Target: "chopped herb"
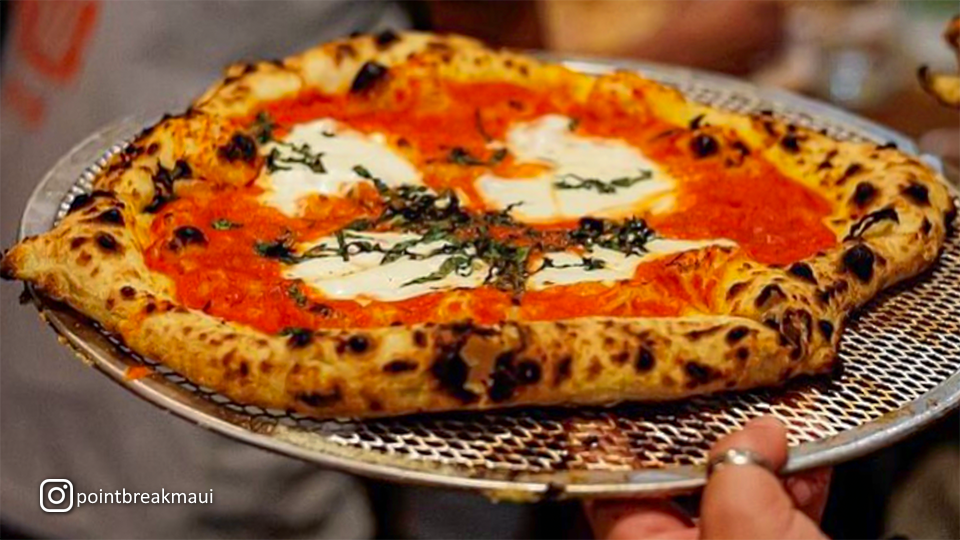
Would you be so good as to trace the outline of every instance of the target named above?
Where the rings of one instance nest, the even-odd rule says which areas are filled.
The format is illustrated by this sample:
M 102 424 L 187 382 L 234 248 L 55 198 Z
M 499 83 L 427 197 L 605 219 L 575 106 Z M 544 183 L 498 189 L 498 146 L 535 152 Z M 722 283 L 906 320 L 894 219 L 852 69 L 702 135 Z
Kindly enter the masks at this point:
M 252 135 L 259 143 L 263 144 L 268 142 L 273 139 L 273 133 L 276 125 L 271 116 L 265 111 L 260 111 L 257 115 L 252 128 Z
M 468 276 L 473 271 L 472 260 L 469 256 L 463 255 L 458 255 L 449 258 L 443 262 L 438 270 L 422 277 L 414 279 L 403 284 L 400 286 L 405 286 L 425 283 L 440 280 L 454 272 L 462 276 Z
M 628 188 L 642 181 L 648 180 L 652 178 L 652 171 L 648 170 L 642 170 L 640 174 L 634 177 L 624 177 L 618 178 L 605 182 L 595 178 L 585 178 L 575 174 L 565 174 L 562 179 L 553 185 L 559 189 L 580 189 L 595 190 L 602 194 L 611 194 L 616 193 L 618 188 Z
M 462 147 L 454 147 L 448 155 L 448 161 L 459 165 L 472 166 L 495 166 L 506 158 L 508 152 L 506 148 L 501 148 L 493 152 L 493 153 L 488 161 L 484 161 L 472 155 Z
M 589 257 L 581 257 L 581 263 L 556 264 L 551 257 L 544 257 L 542 265 L 537 271 L 538 272 L 548 268 L 555 268 L 559 269 L 568 268 L 583 268 L 588 271 L 602 269 L 606 267 L 606 262 L 600 259 Z
M 571 118 L 568 124 L 568 130 L 571 132 L 575 132 L 578 127 L 581 121 L 577 118 Z
M 307 297 L 299 287 L 298 283 L 291 283 L 287 288 L 286 292 L 291 299 L 300 307 L 305 307 L 308 301 Z
M 322 161 L 323 152 L 314 153 L 306 143 L 299 145 L 282 142 L 278 142 L 279 146 L 289 149 L 292 155 L 285 155 L 277 148 L 273 148 L 267 157 L 266 164 L 268 171 L 272 173 L 278 170 L 289 170 L 293 168 L 288 165 L 298 164 L 306 166 L 313 172 L 321 174 L 327 173 Z
M 336 135 L 335 133 L 326 131 L 323 131 L 322 134 L 324 137 L 331 138 L 335 137 Z
M 299 262 L 297 256 L 293 251 L 289 237 L 286 236 L 272 241 L 257 241 L 254 246 L 255 251 L 261 256 L 278 260 L 285 263 L 292 264 Z
M 374 179 L 373 175 L 369 171 L 369 170 L 364 167 L 360 165 L 353 166 L 353 171 L 359 176 L 363 178 L 372 180 Z
M 215 220 L 211 224 L 212 228 L 216 230 L 228 230 L 240 228 L 244 225 L 239 223 L 233 222 L 225 218 L 220 218 Z

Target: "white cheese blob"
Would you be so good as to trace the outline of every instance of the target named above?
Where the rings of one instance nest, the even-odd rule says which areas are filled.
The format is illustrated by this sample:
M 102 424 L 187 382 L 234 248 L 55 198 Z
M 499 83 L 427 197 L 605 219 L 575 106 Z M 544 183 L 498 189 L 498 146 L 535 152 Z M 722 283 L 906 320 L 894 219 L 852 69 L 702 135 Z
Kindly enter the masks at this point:
M 422 185 L 422 177 L 418 170 L 403 157 L 390 148 L 382 134 L 367 135 L 354 131 L 332 119 L 323 119 L 296 125 L 282 141 L 268 143 L 261 149 L 265 156 L 276 150 L 282 170 L 263 171 L 257 181 L 265 190 L 263 201 L 290 216 L 299 216 L 302 202 L 307 197 L 314 194 L 344 196 L 351 187 L 360 182 L 369 181 L 356 172 L 355 167 L 360 166 L 389 186 L 398 186 L 404 184 Z M 305 164 L 294 162 L 304 159 L 304 154 L 295 150 L 304 147 L 312 157 L 321 154 L 320 159 L 324 172 L 320 172 Z
M 558 115 L 546 115 L 532 122 L 519 124 L 508 130 L 506 145 L 519 162 L 539 163 L 549 167 L 548 171 L 536 177 L 511 179 L 486 173 L 477 180 L 477 188 L 487 204 L 499 210 L 518 203 L 511 213 L 518 220 L 529 222 L 546 222 L 590 216 L 617 217 L 632 214 L 639 204 L 657 211 L 664 211 L 672 206 L 674 181 L 654 162 L 648 159 L 637 149 L 620 140 L 579 136 L 570 131 L 570 118 Z M 557 184 L 579 185 L 586 180 L 608 184 L 614 189 L 608 194 L 594 188 L 563 189 Z M 623 179 L 645 178 L 631 183 Z M 621 186 L 612 182 L 620 179 Z
M 567 285 L 586 282 L 601 282 L 610 283 L 632 279 L 638 265 L 666 255 L 699 249 L 714 245 L 725 246 L 736 246 L 735 242 L 725 239 L 689 241 L 662 239 L 652 239 L 645 245 L 646 253 L 628 255 L 618 251 L 595 246 L 591 251 L 580 254 L 565 252 L 544 254 L 552 261 L 552 266 L 547 266 L 532 274 L 526 282 L 529 290 L 539 290 L 556 285 Z M 599 261 L 603 268 L 588 269 L 584 259 Z
M 464 269 L 461 273 L 454 271 L 439 279 L 417 283 L 410 282 L 437 272 L 452 255 L 443 254 L 428 256 L 434 251 L 448 244 L 441 240 L 427 243 L 418 243 L 407 248 L 407 252 L 424 258 L 401 257 L 394 261 L 383 264 L 384 252 L 368 252 L 351 254 L 346 261 L 341 256 L 333 255 L 309 259 L 294 265 L 284 272 L 284 276 L 289 279 L 299 279 L 325 296 L 332 299 L 398 301 L 438 291 L 465 288 L 480 287 L 486 277 L 488 269 L 481 261 L 474 261 L 469 272 Z M 368 242 L 387 251 L 402 242 L 415 240 L 421 237 L 412 234 L 392 233 L 348 233 L 345 239 L 347 243 L 354 241 Z M 302 252 L 310 250 L 336 251 L 339 244 L 337 238 L 324 238 L 300 247 Z

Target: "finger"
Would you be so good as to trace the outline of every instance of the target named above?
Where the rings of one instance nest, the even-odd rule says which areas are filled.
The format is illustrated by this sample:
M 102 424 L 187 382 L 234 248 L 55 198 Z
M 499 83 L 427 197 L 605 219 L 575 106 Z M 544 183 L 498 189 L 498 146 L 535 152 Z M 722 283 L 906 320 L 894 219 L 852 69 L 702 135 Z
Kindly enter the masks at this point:
M 693 539 L 697 538 L 697 531 L 692 520 L 669 501 L 657 500 L 618 500 L 594 500 L 585 502 L 585 509 L 596 538 L 600 539 L 613 540 L 668 538 Z
M 828 499 L 830 482 L 832 477 L 832 468 L 822 468 L 799 473 L 786 479 L 784 485 L 791 496 L 797 508 L 803 512 L 814 521 L 820 523 Z
M 785 523 L 789 523 L 794 511 L 793 502 L 776 475 L 759 465 L 728 466 L 720 466 L 710 478 L 704 491 L 701 509 L 701 527 L 704 538 L 773 538 L 781 535 Z M 769 416 L 750 421 L 742 431 L 729 435 L 717 443 L 711 452 L 712 456 L 733 448 L 752 451 L 764 457 L 777 471 L 784 465 L 787 455 L 786 429 L 779 421 Z

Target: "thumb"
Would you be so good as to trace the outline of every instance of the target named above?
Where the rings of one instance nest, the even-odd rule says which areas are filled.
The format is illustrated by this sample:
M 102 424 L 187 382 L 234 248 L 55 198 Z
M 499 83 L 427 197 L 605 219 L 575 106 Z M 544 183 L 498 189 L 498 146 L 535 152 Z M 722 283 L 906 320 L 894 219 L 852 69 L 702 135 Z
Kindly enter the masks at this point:
M 718 467 L 710 478 L 704 491 L 701 506 L 701 530 L 703 539 L 736 538 L 740 539 L 761 538 L 824 538 L 817 525 L 795 507 L 794 502 L 776 475 L 759 465 L 727 466 Z M 766 458 L 776 471 L 785 464 L 787 456 L 786 427 L 771 416 L 750 421 L 743 430 L 728 436 L 717 443 L 711 452 L 711 457 L 730 449 L 750 450 Z

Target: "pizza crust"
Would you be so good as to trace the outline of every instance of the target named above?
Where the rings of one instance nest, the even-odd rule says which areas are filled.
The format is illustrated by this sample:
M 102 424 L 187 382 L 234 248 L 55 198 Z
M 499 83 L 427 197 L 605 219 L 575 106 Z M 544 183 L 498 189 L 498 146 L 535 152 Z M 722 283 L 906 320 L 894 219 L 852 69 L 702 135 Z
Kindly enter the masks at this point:
M 138 352 L 171 367 L 195 383 L 210 387 L 241 403 L 298 411 L 318 417 L 367 417 L 447 410 L 475 410 L 524 405 L 606 405 L 628 400 L 661 401 L 714 392 L 777 385 L 796 375 L 828 373 L 839 369 L 836 351 L 845 316 L 883 289 L 930 266 L 943 244 L 953 201 L 935 173 L 914 158 L 891 148 L 865 143 L 837 142 L 822 134 L 780 122 L 769 115 L 741 116 L 686 102 L 678 92 L 624 72 L 597 79 L 511 53 L 491 51 L 466 38 L 404 33 L 392 41 L 370 35 L 331 43 L 282 61 L 231 66 L 224 80 L 203 94 L 183 115 L 167 118 L 145 131 L 96 178 L 93 197 L 83 198 L 56 229 L 25 240 L 6 253 L 0 265 L 3 277 L 26 281 L 96 320 Z M 306 88 L 343 93 L 358 83 L 358 74 L 372 60 L 384 66 L 410 61 L 428 72 L 466 80 L 507 80 L 527 85 L 560 80 L 582 100 L 601 92 L 683 126 L 695 121 L 727 149 L 743 146 L 758 152 L 792 178 L 831 198 L 836 207 L 827 224 L 843 241 L 833 249 L 784 268 L 765 265 L 714 248 L 681 254 L 672 261 L 678 272 L 696 272 L 698 265 L 711 264 L 723 271 L 709 309 L 718 315 L 665 318 L 584 318 L 553 322 L 510 321 L 488 327 L 468 323 L 317 331 L 311 335 L 276 336 L 179 306 L 170 279 L 147 268 L 142 255 L 152 214 L 148 210 L 176 181 L 198 182 L 207 176 L 243 184 L 256 176 L 260 158 L 232 138 L 236 130 L 229 118 L 249 116 L 260 102 L 291 96 Z

